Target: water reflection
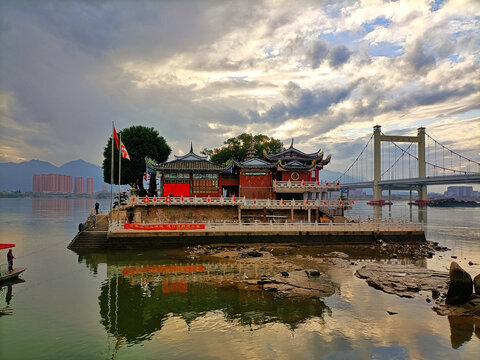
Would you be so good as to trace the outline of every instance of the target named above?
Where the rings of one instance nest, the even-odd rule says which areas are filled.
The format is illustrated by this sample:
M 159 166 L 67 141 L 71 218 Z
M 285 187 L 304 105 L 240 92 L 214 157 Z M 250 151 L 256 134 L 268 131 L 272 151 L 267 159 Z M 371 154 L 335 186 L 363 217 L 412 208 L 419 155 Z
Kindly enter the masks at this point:
M 322 319 L 325 312 L 331 313 L 322 300 L 305 298 L 275 298 L 272 294 L 257 290 L 250 290 L 236 286 L 232 280 L 239 277 L 270 272 L 268 268 L 238 266 L 230 263 L 200 263 L 190 264 L 177 262 L 175 265 L 171 260 L 158 261 L 154 263 L 152 258 L 142 260 L 132 264 L 118 261 L 124 254 L 113 255 L 114 260 L 100 254 L 84 254 L 79 257 L 80 261 L 85 262 L 91 270 L 98 268 L 98 260 L 107 260 L 107 279 L 102 283 L 99 299 L 101 322 L 109 334 L 128 343 L 138 343 L 149 339 L 164 326 L 167 320 L 173 316 L 183 320 L 188 325 L 210 313 L 220 311 L 224 319 L 252 330 L 256 330 L 269 323 L 281 323 L 292 329 L 311 318 Z
M 469 342 L 472 338 L 474 333 L 479 340 L 480 338 L 480 318 L 474 317 L 448 316 L 451 332 L 451 344 L 452 348 L 457 349 L 465 343 Z
M 64 198 L 46 197 L 44 198 L 32 198 L 32 213 L 36 215 L 43 213 L 53 213 L 66 217 L 70 217 L 73 213 L 75 211 L 86 209 L 93 209 L 95 200 L 90 198 Z
M 16 284 L 26 282 L 22 279 L 18 278 L 17 279 L 11 280 L 0 285 L 0 316 L 10 315 L 14 314 L 11 307 L 10 304 L 14 296 L 13 287 Z

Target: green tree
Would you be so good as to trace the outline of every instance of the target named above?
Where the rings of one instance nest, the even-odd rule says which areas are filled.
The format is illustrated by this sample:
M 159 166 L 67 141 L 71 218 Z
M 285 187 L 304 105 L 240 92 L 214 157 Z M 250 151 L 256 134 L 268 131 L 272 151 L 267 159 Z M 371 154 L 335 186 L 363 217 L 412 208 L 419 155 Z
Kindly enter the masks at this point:
M 218 148 L 202 150 L 201 154 L 209 156 L 211 161 L 218 164 L 225 164 L 230 158 L 239 161 L 245 161 L 252 142 L 252 135 L 245 133 L 233 138 L 230 138 L 224 142 L 224 146 Z M 272 154 L 277 153 L 285 149 L 281 141 L 272 137 L 260 134 L 253 136 L 253 143 L 256 157 L 263 158 L 263 154 Z
M 152 158 L 159 162 L 163 162 L 167 160 L 171 150 L 165 139 L 153 128 L 142 126 L 132 126 L 118 132 L 118 133 L 130 156 L 130 160 L 126 159 L 122 159 L 121 174 L 121 183 L 144 190 L 143 183 L 143 176 L 146 169 L 145 157 Z M 103 170 L 104 180 L 107 184 L 111 182 L 111 155 L 112 137 L 110 137 L 105 147 L 104 151 Z M 114 184 L 118 184 L 118 161 L 119 153 L 115 145 L 114 146 Z

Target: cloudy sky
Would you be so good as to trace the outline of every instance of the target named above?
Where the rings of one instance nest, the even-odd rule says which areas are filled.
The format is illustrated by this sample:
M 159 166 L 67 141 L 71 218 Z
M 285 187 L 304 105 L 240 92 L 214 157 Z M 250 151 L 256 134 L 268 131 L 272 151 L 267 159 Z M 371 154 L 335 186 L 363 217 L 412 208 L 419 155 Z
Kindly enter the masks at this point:
M 385 133 L 415 135 L 417 126 L 425 126 L 430 135 L 469 158 L 480 160 L 480 1 L 440 1 L 220 1 L 48 1 L 0 0 L 0 161 L 46 160 L 58 165 L 78 158 L 101 165 L 103 148 L 111 132 L 112 120 L 118 130 L 133 125 L 153 126 L 167 139 L 175 155 L 188 152 L 191 140 L 196 150 L 221 146 L 224 140 L 244 132 L 265 134 L 281 139 L 287 146 L 294 136 L 296 148 L 307 152 L 321 149 L 333 155 L 330 170 L 344 171 L 372 134 L 372 126 L 380 124 Z

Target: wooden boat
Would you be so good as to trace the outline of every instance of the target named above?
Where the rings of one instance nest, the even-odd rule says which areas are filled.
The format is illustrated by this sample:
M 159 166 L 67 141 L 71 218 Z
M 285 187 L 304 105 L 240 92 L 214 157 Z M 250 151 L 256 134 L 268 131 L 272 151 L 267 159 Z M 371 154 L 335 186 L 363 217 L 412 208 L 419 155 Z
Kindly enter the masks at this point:
M 6 282 L 18 278 L 20 274 L 22 274 L 26 269 L 27 268 L 19 267 L 15 268 L 11 271 L 8 270 L 8 264 L 1 264 L 0 267 L 0 283 Z M 15 247 L 15 244 L 0 244 L 0 250 L 4 250 L 9 249 Z M 1 251 L 0 251 L 1 254 L 3 252 Z

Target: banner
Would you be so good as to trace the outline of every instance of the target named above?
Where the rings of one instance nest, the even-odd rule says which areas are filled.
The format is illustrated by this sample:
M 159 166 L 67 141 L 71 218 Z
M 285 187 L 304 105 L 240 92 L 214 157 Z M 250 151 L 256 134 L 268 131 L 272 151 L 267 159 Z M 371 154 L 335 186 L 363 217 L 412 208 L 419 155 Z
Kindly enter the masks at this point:
M 128 275 L 148 273 L 158 273 L 173 274 L 184 273 L 203 272 L 205 271 L 205 267 L 201 265 L 153 265 L 151 266 L 146 266 L 132 267 L 124 268 L 122 272 L 123 275 Z
M 124 223 L 124 229 L 141 230 L 176 230 L 174 231 L 183 230 L 190 230 L 205 229 L 205 224 L 158 224 L 150 225 L 138 224 Z

